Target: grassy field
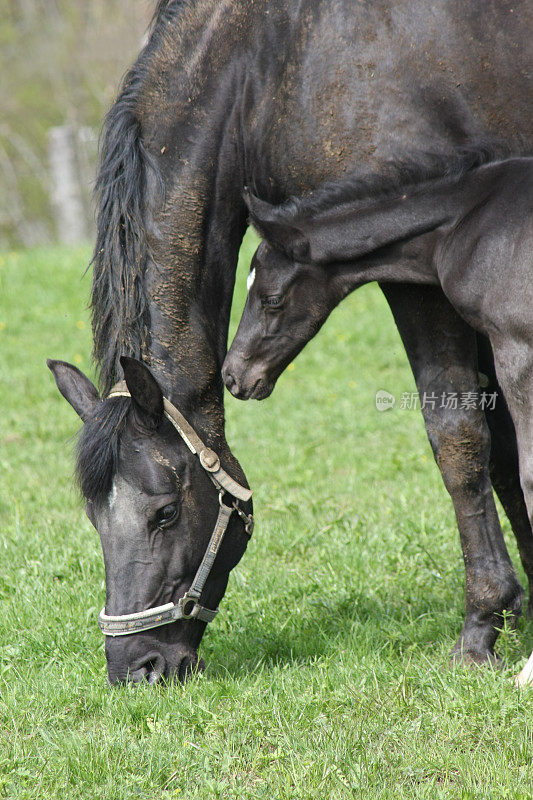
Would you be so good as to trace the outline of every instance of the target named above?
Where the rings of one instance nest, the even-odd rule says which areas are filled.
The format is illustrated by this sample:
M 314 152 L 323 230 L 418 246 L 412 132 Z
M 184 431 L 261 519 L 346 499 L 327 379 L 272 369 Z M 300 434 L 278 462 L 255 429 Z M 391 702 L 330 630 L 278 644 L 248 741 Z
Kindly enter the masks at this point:
M 233 574 L 222 612 L 205 636 L 201 652 L 208 665 L 207 674 L 185 686 L 108 689 L 102 636 L 95 620 L 104 598 L 103 565 L 97 536 L 86 519 L 72 476 L 72 438 L 79 420 L 58 393 L 44 360 L 48 356 L 70 360 L 89 371 L 90 337 L 86 307 L 90 276 L 80 277 L 89 257 L 86 250 L 49 249 L 1 256 L 0 267 L 0 797 L 113 800 L 187 798 L 267 798 L 273 800 L 460 798 L 533 798 L 533 691 L 518 694 L 509 678 L 533 648 L 533 625 L 522 620 L 517 634 L 503 634 L 499 648 L 510 666 L 506 671 L 447 669 L 447 655 L 462 625 L 464 573 L 453 512 L 432 459 L 419 412 L 398 408 L 378 414 L 374 400 L 378 388 L 400 394 L 415 388 L 387 308 L 376 287 L 368 287 L 349 298 L 280 381 L 271 399 L 258 404 L 227 399 L 228 437 L 255 491 L 257 529 L 245 558 Z M 240 269 L 234 323 L 243 302 L 247 241 Z M 506 522 L 505 533 L 516 564 L 517 552 Z

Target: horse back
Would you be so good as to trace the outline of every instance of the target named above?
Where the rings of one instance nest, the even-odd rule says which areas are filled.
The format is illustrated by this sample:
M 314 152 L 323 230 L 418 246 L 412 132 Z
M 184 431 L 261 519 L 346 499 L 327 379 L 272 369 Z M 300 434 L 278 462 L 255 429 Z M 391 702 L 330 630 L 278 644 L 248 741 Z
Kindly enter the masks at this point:
M 372 1 L 334 0 L 291 3 L 272 1 L 251 7 L 261 25 L 273 9 L 277 24 L 266 24 L 262 34 L 263 51 L 251 69 L 255 97 L 259 99 L 250 115 L 247 139 L 262 154 L 269 173 L 261 175 L 264 190 L 275 202 L 287 193 L 298 194 L 327 180 L 336 179 L 353 170 L 376 171 L 389 159 L 400 159 L 414 152 L 449 152 L 476 139 L 506 142 L 512 154 L 518 153 L 519 143 L 532 136 L 529 43 L 531 2 L 491 3 L 480 0 L 436 0 L 430 4 L 423 0 Z M 279 197 L 274 196 L 272 186 L 278 187 Z

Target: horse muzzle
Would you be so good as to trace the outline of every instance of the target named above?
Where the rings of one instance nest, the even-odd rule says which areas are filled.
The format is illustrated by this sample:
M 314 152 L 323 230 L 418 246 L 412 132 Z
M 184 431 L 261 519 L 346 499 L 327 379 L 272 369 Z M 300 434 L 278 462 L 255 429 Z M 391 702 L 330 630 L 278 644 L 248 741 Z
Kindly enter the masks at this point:
M 146 682 L 151 685 L 176 680 L 184 684 L 189 678 L 205 669 L 204 663 L 193 648 L 184 644 L 174 644 L 152 640 L 151 637 L 140 636 L 129 639 L 106 639 L 106 652 L 108 679 L 110 686 L 130 683 L 137 684 Z
M 238 357 L 232 357 L 231 350 L 224 363 L 222 370 L 222 376 L 226 386 L 233 396 L 239 399 L 245 400 L 249 399 L 262 400 L 269 396 L 272 392 L 276 383 L 270 379 L 266 371 L 260 366 L 254 364 L 251 368 L 247 368 Z

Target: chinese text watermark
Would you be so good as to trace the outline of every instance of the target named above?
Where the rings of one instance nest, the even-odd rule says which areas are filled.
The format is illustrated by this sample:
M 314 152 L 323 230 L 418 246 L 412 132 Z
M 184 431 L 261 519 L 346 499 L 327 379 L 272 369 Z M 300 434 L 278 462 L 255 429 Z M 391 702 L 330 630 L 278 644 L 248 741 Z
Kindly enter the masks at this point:
M 473 409 L 488 410 L 494 410 L 498 396 L 497 392 L 482 391 L 454 392 L 444 392 L 440 393 L 430 392 L 424 392 L 420 394 L 416 392 L 402 392 L 399 398 L 398 406 L 400 410 L 426 409 L 465 410 Z M 395 407 L 397 399 L 395 395 L 382 389 L 376 392 L 375 403 L 377 411 L 386 411 Z

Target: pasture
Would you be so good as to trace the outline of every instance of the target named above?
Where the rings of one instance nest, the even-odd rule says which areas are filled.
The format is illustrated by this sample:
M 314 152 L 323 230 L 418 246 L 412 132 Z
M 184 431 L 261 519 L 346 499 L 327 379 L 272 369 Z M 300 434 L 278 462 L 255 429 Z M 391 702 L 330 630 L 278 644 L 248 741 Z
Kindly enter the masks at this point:
M 247 553 L 233 574 L 219 616 L 206 632 L 200 651 L 207 664 L 207 673 L 184 686 L 107 688 L 103 640 L 95 618 L 104 601 L 104 573 L 98 538 L 87 519 L 72 477 L 72 450 L 79 419 L 58 394 L 45 357 L 62 358 L 90 370 L 89 275 L 81 277 L 90 254 L 86 249 L 49 248 L 0 256 L 0 798 L 154 799 L 267 798 L 276 800 L 442 798 L 529 799 L 533 780 L 533 691 L 517 692 L 510 679 L 533 648 L 533 626 L 523 619 L 516 634 L 505 630 L 497 645 L 508 666 L 502 671 L 447 669 L 448 655 L 462 622 L 464 569 L 452 507 L 435 467 L 419 411 L 399 408 L 401 393 L 414 391 L 414 384 L 389 312 L 376 286 L 365 287 L 343 302 L 314 341 L 281 378 L 272 397 L 261 403 L 242 403 L 226 395 L 228 438 L 254 490 L 257 527 Z M 247 264 L 256 243 L 248 236 L 242 251 L 232 325 L 233 332 L 243 305 Z M 381 388 L 396 395 L 396 408 L 380 414 L 375 408 L 375 393 Z M 507 522 L 503 527 L 515 565 L 519 561 Z

